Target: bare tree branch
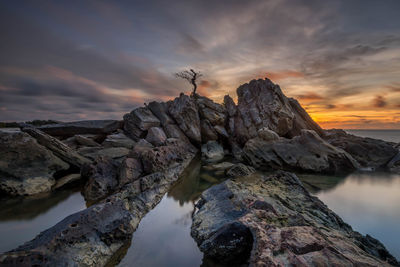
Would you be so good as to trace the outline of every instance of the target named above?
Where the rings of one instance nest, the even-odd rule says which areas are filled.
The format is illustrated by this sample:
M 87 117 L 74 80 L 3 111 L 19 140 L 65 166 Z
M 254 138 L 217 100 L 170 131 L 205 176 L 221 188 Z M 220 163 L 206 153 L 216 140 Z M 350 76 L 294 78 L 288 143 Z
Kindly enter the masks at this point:
M 188 82 L 192 84 L 193 88 L 193 95 L 197 94 L 196 93 L 197 87 L 197 80 L 203 76 L 200 72 L 197 72 L 192 69 L 189 70 L 187 70 L 176 73 L 175 74 L 176 77 L 179 78 L 187 80 Z

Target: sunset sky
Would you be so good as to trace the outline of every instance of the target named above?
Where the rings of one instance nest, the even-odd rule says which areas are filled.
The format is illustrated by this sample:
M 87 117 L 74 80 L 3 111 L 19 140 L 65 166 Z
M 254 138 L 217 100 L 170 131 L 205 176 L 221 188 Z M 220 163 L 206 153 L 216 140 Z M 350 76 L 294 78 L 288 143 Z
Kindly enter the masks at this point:
M 221 103 L 225 93 L 236 98 L 236 87 L 252 79 L 267 77 L 279 84 L 286 95 L 297 98 L 315 120 L 325 128 L 400 128 L 400 0 L 348 0 L 322 1 L 302 0 L 240 1 L 160 1 L 0 1 L 0 121 L 22 121 L 36 119 L 53 119 L 66 121 L 86 119 L 121 119 L 122 115 L 145 102 L 172 99 L 182 91 L 189 92 L 191 86 L 175 78 L 172 73 L 190 67 L 200 70 L 204 75 L 199 92 Z

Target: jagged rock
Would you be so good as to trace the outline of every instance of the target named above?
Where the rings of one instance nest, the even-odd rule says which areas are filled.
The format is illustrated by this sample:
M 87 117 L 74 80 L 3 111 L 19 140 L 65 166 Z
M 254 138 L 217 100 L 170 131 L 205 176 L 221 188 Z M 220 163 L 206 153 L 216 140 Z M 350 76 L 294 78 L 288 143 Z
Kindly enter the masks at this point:
M 0 190 L 11 195 L 30 195 L 50 191 L 52 186 L 55 184 L 54 174 L 60 171 L 69 169 L 69 165 L 37 142 L 36 140 L 26 133 L 19 131 L 6 131 L 0 130 Z
M 132 182 L 136 180 L 142 175 L 143 171 L 143 167 L 141 161 L 135 158 L 126 158 L 122 163 L 120 167 L 119 168 L 119 185 L 123 185 Z
M 257 131 L 258 137 L 265 141 L 274 141 L 279 140 L 279 135 L 277 134 L 273 131 L 268 129 L 269 128 L 263 127 Z
M 86 183 L 83 193 L 86 201 L 93 202 L 106 197 L 112 193 L 117 188 L 118 184 L 118 164 L 110 158 L 101 156 L 96 158 L 96 159 L 93 163 L 82 168 L 81 175 L 83 178 L 88 180 Z
M 217 133 L 218 134 L 222 137 L 227 138 L 229 138 L 229 135 L 224 127 L 225 126 L 217 125 L 213 127 L 214 129 Z
M 81 175 L 78 173 L 72 173 L 74 174 L 69 174 L 59 179 L 57 179 L 56 183 L 53 187 L 52 190 L 55 190 L 65 186 L 66 185 L 68 185 L 80 180 L 81 179 Z
M 205 142 L 218 140 L 218 135 L 214 128 L 208 120 L 202 120 L 201 123 L 201 133 L 202 141 Z
M 191 234 L 206 257 L 212 257 L 217 264 L 244 264 L 252 266 L 324 266 L 328 265 L 343 266 L 382 266 L 399 265 L 396 260 L 379 241 L 369 236 L 363 236 L 356 232 L 317 198 L 309 194 L 294 174 L 283 172 L 278 172 L 267 176 L 254 174 L 250 177 L 241 177 L 226 181 L 209 189 L 203 193 L 200 200 L 196 205 L 198 210 L 193 216 Z
M 246 176 L 254 173 L 255 171 L 256 170 L 252 167 L 241 163 L 237 163 L 239 164 L 236 164 L 227 170 L 226 175 L 229 177 Z
M 359 168 L 358 163 L 346 152 L 329 144 L 319 137 L 314 131 L 308 130 L 302 130 L 301 135 L 290 139 L 281 138 L 277 141 L 265 141 L 259 138 L 252 139 L 247 142 L 243 150 L 245 159 L 254 167 L 268 170 L 271 169 L 279 169 L 303 171 L 322 173 L 349 173 Z
M 231 98 L 227 96 L 224 100 L 228 110 L 232 115 L 234 119 L 229 119 L 229 126 L 231 133 L 238 143 L 242 145 L 248 140 L 257 136 L 257 131 L 262 128 L 265 127 L 275 132 L 280 136 L 291 137 L 298 135 L 302 129 L 308 129 L 316 131 L 318 134 L 322 134 L 322 129 L 313 121 L 299 104 L 295 100 L 287 98 L 282 92 L 279 86 L 273 83 L 268 79 L 263 80 L 259 79 L 242 85 L 237 89 L 238 99 L 238 104 L 235 111 L 235 107 Z
M 202 160 L 203 160 L 207 162 L 215 162 L 223 159 L 224 157 L 224 150 L 223 148 L 218 142 L 214 141 L 210 141 L 201 146 Z
M 175 138 L 181 140 L 185 142 L 190 142 L 187 137 L 182 131 L 176 124 L 168 124 L 163 127 L 165 133 L 168 138 Z
M 355 159 L 359 162 L 362 167 L 376 169 L 381 168 L 385 168 L 391 159 L 398 153 L 398 149 L 394 148 L 391 143 L 380 140 L 370 138 L 366 138 L 353 135 L 349 134 L 342 130 L 330 130 L 325 132 L 324 139 L 331 144 L 344 150 L 348 153 Z
M 186 95 L 182 94 L 174 100 L 168 103 L 168 110 L 169 112 L 185 135 L 195 144 L 201 144 L 201 139 L 200 120 L 197 107 L 194 99 Z
M 107 148 L 99 147 L 82 147 L 84 148 L 79 148 L 78 151 L 80 153 L 86 157 L 93 160 L 100 156 L 107 157 L 114 159 L 117 159 L 122 158 L 128 155 L 130 151 L 128 148 L 124 147 L 105 147 Z
M 226 112 L 224 106 L 214 102 L 211 100 L 205 97 L 199 97 L 201 96 L 197 97 L 198 109 L 200 114 L 200 118 L 203 120 L 208 120 L 213 126 L 216 125 L 224 125 L 226 116 L 225 114 Z
M 38 127 L 38 129 L 50 135 L 55 136 L 65 136 L 63 137 L 71 136 L 79 134 L 109 134 L 122 127 L 122 122 L 115 120 L 90 120 L 86 121 L 81 121 L 62 123 L 53 124 L 49 124 L 42 126 Z
M 124 129 L 127 135 L 133 139 L 133 140 L 137 141 L 141 138 L 145 137 L 147 130 L 152 127 L 156 127 L 160 126 L 160 121 L 154 115 L 147 107 L 140 107 L 125 115 L 124 116 Z
M 224 98 L 224 104 L 226 109 L 229 116 L 230 117 L 232 117 L 236 115 L 237 110 L 236 105 L 233 100 L 229 95 L 225 95 Z
M 167 137 L 164 132 L 160 127 L 153 127 L 149 129 L 146 137 L 146 141 L 147 141 L 155 146 L 160 146 L 164 144 L 167 138 Z
M 167 104 L 163 102 L 159 102 L 153 101 L 154 102 L 150 102 L 147 107 L 151 110 L 151 111 L 159 120 L 162 126 L 164 126 L 170 124 L 174 124 L 174 120 L 167 114 L 168 110 L 168 108 Z
M 74 166 L 79 167 L 83 166 L 84 164 L 88 164 L 92 161 L 81 155 L 74 150 L 63 143 L 57 139 L 37 129 L 29 127 L 23 127 L 21 130 L 27 133 L 36 139 L 38 143 L 45 147 L 52 152 L 58 157 L 64 161 Z
M 130 149 L 134 148 L 135 142 L 124 134 L 122 133 L 115 133 L 117 134 L 112 134 L 107 136 L 105 140 L 103 141 L 102 145 L 105 147 L 124 147 Z
M 126 185 L 118 192 L 84 210 L 71 215 L 52 227 L 38 235 L 37 237 L 14 250 L 5 253 L 0 256 L 0 265 L 23 266 L 105 266 L 124 246 L 129 246 L 133 234 L 143 216 L 156 205 L 158 204 L 172 184 L 175 182 L 196 153 L 187 152 L 185 160 L 181 162 L 168 167 L 164 172 L 147 176 L 141 178 L 143 187 L 148 189 L 143 192 L 138 187 L 136 181 Z
M 82 135 L 75 135 L 74 137 L 76 142 L 80 145 L 90 147 L 100 147 L 100 144 L 99 144 L 93 140 Z

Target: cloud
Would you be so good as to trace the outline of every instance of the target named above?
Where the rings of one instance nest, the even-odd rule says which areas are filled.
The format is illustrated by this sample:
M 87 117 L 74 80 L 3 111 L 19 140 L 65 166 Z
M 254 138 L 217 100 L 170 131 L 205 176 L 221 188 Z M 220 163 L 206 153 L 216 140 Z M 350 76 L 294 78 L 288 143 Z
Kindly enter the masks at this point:
M 386 100 L 383 96 L 379 95 L 378 95 L 373 99 L 372 103 L 374 107 L 378 108 L 382 108 L 386 106 L 387 104 Z
M 324 98 L 324 97 L 316 93 L 312 92 L 306 92 L 303 94 L 298 95 L 295 97 L 301 100 L 308 101 L 312 101 L 323 100 Z
M 303 78 L 304 76 L 304 74 L 300 72 L 291 70 L 281 70 L 283 71 L 272 72 L 268 72 L 266 73 L 266 77 L 267 77 L 273 81 L 277 81 L 282 80 L 288 78 Z

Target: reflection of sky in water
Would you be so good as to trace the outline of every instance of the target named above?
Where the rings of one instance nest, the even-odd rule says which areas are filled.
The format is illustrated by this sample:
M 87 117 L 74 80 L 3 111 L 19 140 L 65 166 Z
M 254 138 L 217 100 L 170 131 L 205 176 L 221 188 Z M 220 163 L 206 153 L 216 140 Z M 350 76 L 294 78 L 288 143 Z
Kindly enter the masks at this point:
M 133 237 L 132 244 L 123 260 L 120 263 L 121 266 L 200 266 L 203 255 L 199 250 L 194 240 L 190 237 L 191 215 L 194 207 L 192 202 L 188 202 L 182 205 L 177 201 L 170 197 L 165 196 L 158 206 L 157 206 L 144 217 Z
M 31 240 L 41 232 L 51 227 L 69 215 L 85 208 L 85 202 L 81 194 L 78 192 L 68 195 L 72 192 L 57 192 L 52 196 L 42 200 L 36 200 L 33 206 L 31 201 L 24 201 L 21 203 L 15 203 L 20 207 L 15 207 L 14 209 L 20 208 L 25 205 L 29 211 L 25 211 L 31 213 L 25 219 L 23 215 L 17 214 L 11 214 L 14 212 L 11 210 L 6 214 L 1 213 L 0 220 L 0 253 L 13 249 L 27 241 Z M 61 195 L 66 194 L 65 198 L 58 199 L 57 194 Z M 50 206 L 47 210 L 42 210 L 43 206 Z M 13 215 L 21 217 L 15 219 Z M 17 210 L 17 212 L 21 212 L 21 210 Z
M 380 175 L 364 174 L 352 174 L 336 187 L 326 191 L 319 191 L 316 195 L 346 222 L 350 224 L 354 230 L 358 231 L 363 234 L 368 234 L 381 241 L 386 247 L 395 257 L 400 258 L 400 176 L 385 174 Z

